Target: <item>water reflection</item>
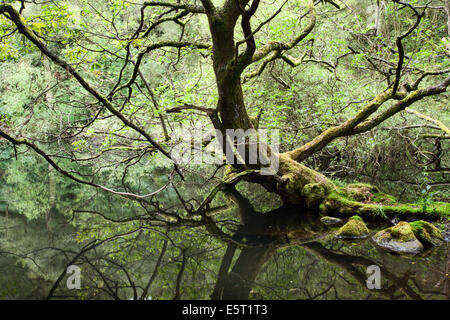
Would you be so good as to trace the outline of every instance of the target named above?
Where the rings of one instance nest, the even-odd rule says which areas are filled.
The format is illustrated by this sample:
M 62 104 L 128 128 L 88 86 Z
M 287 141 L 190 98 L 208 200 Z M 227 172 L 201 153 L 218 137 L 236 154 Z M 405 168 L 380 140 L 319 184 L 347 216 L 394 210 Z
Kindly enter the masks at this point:
M 254 210 L 250 202 L 234 189 L 230 188 L 225 191 L 236 202 L 242 225 L 235 235 L 236 242 L 228 245 L 220 266 L 218 276 L 211 298 L 216 299 L 412 299 L 449 299 L 448 285 L 450 274 L 449 245 L 448 241 L 438 248 L 430 249 L 420 255 L 413 257 L 401 256 L 385 252 L 377 247 L 370 238 L 351 242 L 338 240 L 333 235 L 333 229 L 320 222 L 316 215 L 307 212 L 297 207 L 282 207 L 264 214 Z M 373 265 L 380 266 L 382 284 L 380 289 L 369 289 L 366 282 L 368 277 L 367 268 Z
M 308 213 L 304 208 L 283 206 L 265 213 L 258 212 L 247 198 L 231 187 L 224 191 L 237 205 L 237 211 L 241 224 L 235 231 L 232 242 L 222 251 L 221 243 L 211 243 L 211 235 L 195 232 L 195 241 L 191 244 L 183 237 L 178 244 L 163 236 L 157 243 L 150 231 L 147 235 L 140 233 L 142 242 L 138 243 L 139 236 L 134 236 L 111 248 L 100 248 L 78 258 L 77 262 L 83 269 L 83 286 L 87 289 L 83 297 L 87 299 L 125 299 L 134 298 L 133 292 L 147 299 L 209 299 L 422 299 L 449 299 L 450 242 L 413 257 L 404 257 L 386 252 L 375 246 L 371 239 L 346 242 L 335 238 L 332 234 L 338 227 L 331 227 L 321 222 L 316 214 Z M 80 252 L 79 245 L 73 240 L 78 230 L 68 225 L 64 217 L 54 216 L 55 234 L 49 234 L 44 220 L 29 221 L 22 216 L 12 214 L 8 217 L 0 215 L 0 299 L 45 299 L 61 274 L 65 274 L 65 268 Z M 372 265 L 379 266 L 381 273 L 381 290 L 369 290 L 366 284 L 367 276 L 366 269 Z M 52 298 L 80 299 L 80 292 L 65 290 L 65 278 L 59 284 Z M 129 261 L 112 258 L 111 252 L 115 253 L 116 248 L 130 257 Z M 369 228 L 374 232 L 383 226 L 368 223 Z M 127 246 L 136 243 L 138 247 Z

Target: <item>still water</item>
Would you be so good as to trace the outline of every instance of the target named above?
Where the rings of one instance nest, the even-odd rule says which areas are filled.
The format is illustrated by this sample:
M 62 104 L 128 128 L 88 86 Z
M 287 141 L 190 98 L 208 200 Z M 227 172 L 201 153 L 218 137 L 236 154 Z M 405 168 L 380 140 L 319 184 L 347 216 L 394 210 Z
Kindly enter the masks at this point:
M 138 251 L 149 252 L 112 270 L 116 256 L 108 254 L 109 263 L 99 263 L 107 261 L 100 247 L 92 252 L 89 258 L 76 260 L 84 272 L 82 280 L 83 288 L 97 292 L 81 295 L 65 290 L 65 268 L 83 247 L 74 240 L 77 235 L 77 227 L 67 223 L 67 217 L 54 217 L 51 233 L 44 219 L 28 220 L 19 214 L 0 214 L 0 299 L 45 299 L 61 275 L 61 280 L 52 295 L 53 299 L 127 299 L 140 297 L 132 292 L 142 290 L 151 278 L 152 282 L 145 299 L 171 299 L 176 294 L 178 299 L 363 299 L 449 299 L 450 263 L 450 243 L 447 238 L 443 245 L 429 249 L 415 256 L 403 256 L 387 252 L 375 245 L 370 236 L 363 240 L 345 241 L 336 238 L 333 233 L 336 229 L 325 225 L 315 216 L 304 213 L 299 215 L 296 208 L 279 207 L 263 214 L 256 211 L 245 198 L 238 194 L 233 194 L 239 205 L 236 209 L 244 222 L 235 231 L 236 242 L 228 243 L 212 242 L 208 235 L 195 235 L 205 239 L 202 246 L 180 250 L 186 254 L 170 253 L 171 242 L 158 242 L 149 236 L 149 241 L 154 241 L 154 247 L 138 247 Z M 379 271 L 379 287 L 375 288 L 367 283 L 374 265 Z M 382 227 L 368 223 L 372 235 Z M 131 277 L 137 286 L 125 288 Z M 168 253 L 160 259 L 162 250 Z

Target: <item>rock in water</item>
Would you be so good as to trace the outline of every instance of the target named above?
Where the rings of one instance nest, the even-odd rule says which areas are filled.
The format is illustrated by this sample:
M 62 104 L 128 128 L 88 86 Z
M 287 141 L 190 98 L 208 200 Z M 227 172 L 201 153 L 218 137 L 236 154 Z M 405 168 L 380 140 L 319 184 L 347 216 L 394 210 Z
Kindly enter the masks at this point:
M 342 222 L 342 220 L 338 218 L 335 217 L 325 216 L 321 218 L 320 217 L 320 221 L 325 224 L 328 225 L 332 225 L 341 224 Z
M 440 230 L 430 223 L 422 220 L 417 220 L 419 221 L 410 222 L 410 225 L 416 237 L 423 245 L 428 246 L 438 246 L 442 244 L 444 240 L 444 238 Z
M 347 239 L 356 239 L 365 238 L 369 235 L 369 231 L 362 218 L 358 216 L 352 216 L 348 221 L 348 222 L 337 231 L 336 235 L 338 238 Z
M 415 236 L 412 228 L 408 222 L 403 222 L 403 221 L 392 227 L 383 230 L 375 234 L 372 239 L 376 242 L 377 245 L 387 250 L 398 253 L 411 254 L 415 254 L 419 253 L 423 250 L 423 246 L 418 240 Z

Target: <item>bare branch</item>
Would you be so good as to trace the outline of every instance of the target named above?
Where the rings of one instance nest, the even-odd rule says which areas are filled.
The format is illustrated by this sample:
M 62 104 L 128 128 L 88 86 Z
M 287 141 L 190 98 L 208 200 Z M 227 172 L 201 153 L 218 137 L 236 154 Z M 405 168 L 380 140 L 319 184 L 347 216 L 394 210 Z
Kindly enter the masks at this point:
M 175 9 L 181 9 L 186 10 L 191 13 L 206 13 L 205 7 L 187 4 L 177 3 L 160 2 L 156 1 L 149 1 L 144 3 L 144 6 L 147 7 L 157 6 L 170 8 Z
M 312 31 L 315 25 L 316 21 L 316 14 L 314 5 L 313 1 L 309 1 L 309 8 L 310 20 L 308 24 L 302 32 L 296 37 L 287 43 L 278 42 L 276 41 L 272 41 L 263 46 L 256 51 L 252 58 L 252 62 L 256 62 L 264 58 L 274 51 L 279 51 L 277 52 L 285 51 L 291 49 L 297 45 L 301 41 Z
M 438 75 L 445 74 L 450 72 L 450 69 L 445 69 L 447 70 L 437 71 L 427 71 L 422 74 L 411 86 L 412 89 L 415 90 L 417 89 L 421 81 L 426 77 L 430 75 Z
M 216 113 L 217 113 L 217 110 L 215 109 L 202 107 L 189 104 L 184 104 L 184 105 L 176 107 L 166 110 L 166 113 L 176 113 L 180 112 L 184 110 L 195 110 L 207 113 L 209 115 Z
M 143 136 L 158 150 L 169 159 L 171 159 L 171 155 L 166 151 L 142 128 L 129 121 L 120 111 L 118 111 L 106 97 L 95 89 L 68 63 L 60 58 L 48 49 L 44 43 L 40 40 L 35 32 L 28 27 L 20 13 L 10 5 L 0 5 L 0 14 L 3 14 L 17 26 L 19 32 L 25 36 L 29 40 L 44 54 L 54 63 L 61 67 L 74 77 L 81 86 L 101 103 L 114 115 L 122 121 L 127 126 L 138 132 Z M 178 167 L 174 162 L 175 169 L 182 178 L 183 176 Z
M 139 74 L 139 69 L 145 55 L 154 50 L 166 47 L 179 48 L 191 47 L 201 49 L 207 49 L 211 47 L 211 45 L 207 43 L 194 42 L 184 41 L 162 41 L 164 42 L 159 42 L 148 46 L 142 51 L 138 54 L 133 71 L 132 75 L 127 83 L 115 89 L 107 96 L 111 97 L 116 93 L 126 88 L 130 88 L 135 81 Z
M 36 145 L 29 141 L 25 139 L 16 139 L 11 136 L 0 129 L 0 136 L 11 142 L 14 146 L 25 145 L 29 147 L 42 157 L 55 169 L 63 175 L 67 177 L 76 182 L 98 188 L 104 191 L 110 192 L 110 193 L 128 198 L 135 199 L 144 199 L 155 195 L 163 190 L 167 187 L 169 183 L 168 183 L 159 189 L 149 194 L 145 195 L 139 195 L 131 193 L 125 192 L 119 192 L 95 183 L 88 181 L 83 180 L 74 176 L 70 172 L 63 169 L 45 152 Z
M 400 80 L 405 56 L 402 40 L 411 34 L 419 25 L 425 11 L 421 14 L 412 6 L 410 4 L 406 3 L 396 0 L 394 2 L 407 6 L 413 11 L 416 17 L 416 20 L 413 26 L 412 26 L 403 34 L 396 39 L 396 43 L 399 57 L 395 74 L 395 78 L 393 86 L 393 94 L 397 94 L 396 93 L 400 84 Z
M 252 57 L 256 49 L 256 45 L 253 32 L 252 33 L 250 22 L 251 17 L 253 16 L 259 6 L 260 0 L 253 0 L 253 1 L 249 10 L 245 10 L 241 5 L 240 0 L 236 0 L 236 4 L 239 9 L 240 13 L 242 17 L 241 22 L 241 26 L 244 34 L 246 45 L 246 50 L 237 60 L 238 67 L 240 73 L 247 66 L 252 62 Z M 239 45 L 236 45 L 236 54 L 238 53 L 238 49 Z

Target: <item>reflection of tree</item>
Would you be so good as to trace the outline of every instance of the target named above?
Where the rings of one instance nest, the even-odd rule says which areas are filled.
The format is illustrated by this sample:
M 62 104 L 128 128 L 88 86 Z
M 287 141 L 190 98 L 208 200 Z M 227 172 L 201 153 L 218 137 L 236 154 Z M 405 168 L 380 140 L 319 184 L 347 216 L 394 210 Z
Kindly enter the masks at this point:
M 340 253 L 336 253 L 326 248 L 321 244 L 317 242 L 310 243 L 304 244 L 302 246 L 311 252 L 323 258 L 329 262 L 337 265 L 347 272 L 360 283 L 362 287 L 366 288 L 366 281 L 367 277 L 366 273 L 357 268 L 357 266 L 362 266 L 367 267 L 371 265 L 378 265 L 378 262 L 360 256 L 356 256 Z M 390 272 L 384 267 L 380 266 L 382 276 L 392 282 L 391 286 L 385 289 L 376 290 L 375 292 L 388 298 L 394 298 L 395 289 L 400 289 L 406 296 L 412 299 L 420 300 L 424 299 L 419 294 L 414 291 L 412 287 L 408 285 L 410 274 L 406 273 L 403 278 L 399 278 Z
M 227 268 L 221 268 L 221 273 L 217 282 L 216 287 L 212 295 L 212 299 L 246 299 L 248 296 L 253 284 L 254 280 L 258 274 L 262 266 L 272 255 L 277 248 L 274 246 L 269 245 L 267 246 L 248 248 L 243 248 L 238 258 L 231 271 L 229 273 Z M 232 258 L 231 254 L 228 258 Z
M 238 192 L 233 187 L 225 189 L 225 193 L 238 204 L 238 214 L 241 220 L 242 225 L 236 233 L 235 238 L 241 242 L 246 241 L 247 245 L 243 247 L 230 272 L 230 267 L 237 248 L 237 243 L 230 243 L 227 248 L 220 267 L 218 277 L 214 291 L 211 296 L 212 299 L 247 299 L 255 279 L 262 267 L 279 247 L 289 245 L 293 239 L 290 239 L 290 232 L 296 231 L 296 235 L 301 238 L 305 236 L 310 239 L 317 236 L 316 232 L 304 229 L 301 236 L 297 233 L 303 226 L 306 220 L 297 218 L 300 215 L 294 213 L 297 208 L 285 207 L 276 209 L 264 214 L 255 211 L 251 203 Z M 313 225 L 308 226 L 317 229 Z
M 60 234 L 65 220 L 57 221 L 57 215 L 52 219 L 55 241 L 48 240 L 48 233 L 43 219 L 24 227 L 25 219 L 13 214 L 8 218 L 0 217 L 4 224 L 0 229 L 0 269 L 8 270 L 0 280 L 3 292 L 8 292 L 8 297 L 24 297 L 61 299 L 149 299 L 180 299 L 187 298 L 240 299 L 255 298 L 266 299 L 349 299 L 358 298 L 411 299 L 446 298 L 445 262 L 448 266 L 448 256 L 440 252 L 431 257 L 432 265 L 424 266 L 429 268 L 423 279 L 412 271 L 410 261 L 393 257 L 389 255 L 378 256 L 369 252 L 361 246 L 349 246 L 339 242 L 318 241 L 329 232 L 327 227 L 305 212 L 299 215 L 300 207 L 283 207 L 264 213 L 257 212 L 248 200 L 232 188 L 226 188 L 226 195 L 237 203 L 241 224 L 230 237 L 221 265 L 217 268 L 220 258 L 219 243 L 213 243 L 207 233 L 191 239 L 176 234 L 176 230 L 154 229 L 144 224 L 136 224 L 132 229 L 128 227 L 108 235 L 105 229 L 99 237 L 88 239 L 77 245 L 72 241 L 63 240 Z M 67 290 L 66 285 L 66 269 L 72 263 L 82 268 L 82 291 Z M 383 285 L 381 290 L 368 290 L 366 286 L 366 267 L 374 264 L 380 266 Z M 15 264 L 16 259 L 28 264 L 34 274 L 45 275 L 42 279 L 28 279 L 23 267 Z M 8 285 L 13 280 L 20 282 L 17 294 L 13 294 Z M 158 231 L 159 237 L 150 236 Z M 294 279 L 298 284 L 291 284 Z
M 177 245 L 168 233 L 161 233 L 161 238 L 155 246 L 160 253 L 156 256 L 151 253 L 151 247 L 143 247 L 138 242 L 150 241 L 141 228 L 129 231 L 100 240 L 96 239 L 83 246 L 80 251 L 74 251 L 52 248 L 62 252 L 68 257 L 66 266 L 53 285 L 46 299 L 63 298 L 78 298 L 91 299 L 110 299 L 119 300 L 123 299 L 144 300 L 153 297 L 161 284 L 160 276 L 164 268 L 171 269 L 170 276 L 175 275 L 176 279 L 172 288 L 167 288 L 164 298 L 180 299 L 183 293 L 181 286 L 188 260 L 195 258 L 195 252 L 191 252 L 193 248 Z M 83 281 L 86 285 L 80 292 L 74 292 L 66 289 L 65 285 L 66 267 L 76 264 L 82 268 Z M 150 251 L 142 256 L 135 255 L 146 251 Z M 120 244 L 114 242 L 121 240 Z M 173 255 L 178 251 L 178 256 Z
M 317 282 L 325 280 L 324 288 L 318 292 L 310 292 L 307 287 L 297 289 L 308 299 L 315 299 L 324 297 L 333 289 L 336 293 L 336 298 L 339 299 L 336 287 L 336 279 L 341 278 L 347 281 L 340 273 L 339 269 L 344 271 L 356 281 L 359 288 L 367 290 L 369 294 L 368 299 L 373 296 L 388 299 L 407 298 L 417 300 L 424 299 L 423 294 L 433 294 L 442 295 L 442 292 L 430 290 L 417 283 L 413 273 L 409 270 L 403 271 L 396 270 L 395 266 L 388 266 L 375 259 L 360 255 L 349 254 L 341 250 L 329 249 L 316 240 L 322 237 L 328 230 L 319 223 L 309 220 L 305 212 L 305 219 L 293 218 L 295 210 L 283 207 L 264 214 L 255 211 L 247 199 L 243 198 L 236 190 L 231 189 L 226 192 L 239 206 L 239 214 L 243 223 L 235 236 L 239 239 L 248 238 L 248 246 L 243 246 L 233 266 L 233 258 L 240 245 L 235 243 L 229 243 L 220 267 L 215 288 L 211 296 L 212 299 L 248 299 L 251 291 L 255 284 L 260 285 L 255 281 L 265 264 L 280 248 L 287 247 L 300 246 L 308 252 L 332 265 L 338 266 L 327 279 L 317 279 Z M 369 265 L 379 265 L 383 280 L 387 284 L 380 290 L 369 290 L 366 285 L 367 274 L 366 270 Z M 258 219 L 259 230 L 255 230 L 256 223 L 252 219 Z M 252 230 L 247 227 L 246 221 L 251 221 Z M 307 278 L 318 276 L 305 274 Z M 290 221 L 281 225 L 279 221 Z M 304 272 L 308 273 L 310 271 L 307 267 Z M 278 219 L 271 219 L 276 214 Z M 285 215 L 281 220 L 280 215 Z M 295 216 L 298 217 L 298 210 Z

